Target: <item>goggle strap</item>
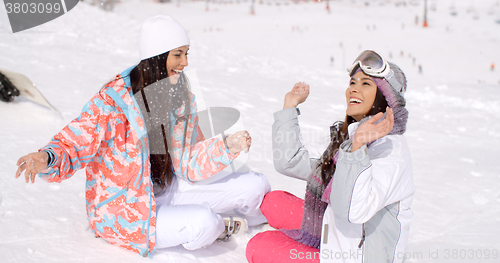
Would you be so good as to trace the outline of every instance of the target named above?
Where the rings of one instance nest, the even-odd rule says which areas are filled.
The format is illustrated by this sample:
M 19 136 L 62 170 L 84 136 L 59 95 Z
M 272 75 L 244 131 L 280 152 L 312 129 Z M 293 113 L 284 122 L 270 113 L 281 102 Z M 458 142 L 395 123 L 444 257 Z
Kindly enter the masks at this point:
M 355 61 L 352 65 L 347 68 L 347 70 L 350 76 L 354 73 L 355 72 L 353 72 L 356 67 L 359 66 L 360 66 L 360 62 L 359 61 Z
M 392 70 L 391 69 L 388 75 L 384 77 L 388 82 L 394 90 L 403 95 L 404 95 L 404 92 L 402 84 L 396 79 L 394 74 Z

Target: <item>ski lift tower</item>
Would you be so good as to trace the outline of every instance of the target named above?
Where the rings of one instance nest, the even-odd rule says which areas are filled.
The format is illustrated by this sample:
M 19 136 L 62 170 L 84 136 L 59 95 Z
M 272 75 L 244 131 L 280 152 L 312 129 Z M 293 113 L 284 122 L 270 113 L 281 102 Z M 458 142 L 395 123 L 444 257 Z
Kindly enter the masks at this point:
M 424 8 L 423 27 L 428 27 L 427 20 L 427 0 L 424 0 Z

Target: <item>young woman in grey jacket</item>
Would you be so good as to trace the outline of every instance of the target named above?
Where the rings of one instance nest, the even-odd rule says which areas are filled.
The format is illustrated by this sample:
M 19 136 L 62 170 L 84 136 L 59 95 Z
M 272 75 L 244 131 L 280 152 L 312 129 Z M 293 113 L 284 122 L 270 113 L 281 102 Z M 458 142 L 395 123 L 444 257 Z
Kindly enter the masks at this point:
M 261 206 L 262 211 L 271 226 L 279 230 L 259 233 L 248 243 L 246 255 L 249 262 L 365 262 L 403 262 L 412 214 L 410 207 L 414 193 L 411 156 L 404 136 L 408 115 L 405 105 L 406 77 L 399 67 L 385 61 L 376 51 L 363 51 L 348 70 L 351 79 L 345 93 L 347 107 L 345 120 L 333 123 L 329 145 L 319 149 L 323 154 L 318 158 L 312 158 L 311 153 L 301 142 L 297 106 L 305 101 L 309 94 L 309 85 L 299 82 L 285 97 L 284 109 L 274 114 L 273 135 L 273 157 L 276 170 L 283 174 L 307 181 L 305 201 L 284 191 L 274 191 L 267 194 Z

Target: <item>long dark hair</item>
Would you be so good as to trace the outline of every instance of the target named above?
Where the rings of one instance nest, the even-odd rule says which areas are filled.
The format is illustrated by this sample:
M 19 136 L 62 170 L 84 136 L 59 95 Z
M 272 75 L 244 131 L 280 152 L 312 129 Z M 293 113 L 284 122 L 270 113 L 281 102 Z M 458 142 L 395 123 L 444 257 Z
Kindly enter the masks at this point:
M 333 160 L 334 155 L 337 153 L 341 144 L 348 139 L 348 126 L 356 121 L 353 117 L 346 115 L 344 122 L 339 121 L 334 123 L 332 126 L 331 137 L 331 141 L 329 145 L 323 154 L 318 165 L 316 169 L 320 169 L 320 177 L 325 188 L 329 183 L 336 169 L 336 166 Z M 384 96 L 378 87 L 375 99 L 371 109 L 366 116 L 371 116 L 375 115 L 380 112 L 385 112 L 388 104 Z
M 171 183 L 173 176 L 172 160 L 168 150 L 168 146 L 171 140 L 173 128 L 172 123 L 176 124 L 179 119 L 185 119 L 191 113 L 190 104 L 190 92 L 189 83 L 184 73 L 181 73 L 177 84 L 172 85 L 168 80 L 168 70 L 166 64 L 169 52 L 157 56 L 142 60 L 130 73 L 131 86 L 133 94 L 136 98 L 140 94 L 145 106 L 145 112 L 153 114 L 158 114 L 158 109 L 162 109 L 161 113 L 165 118 L 161 125 L 154 127 L 160 136 L 154 139 L 150 137 L 149 145 L 165 145 L 165 153 L 150 153 L 151 173 L 151 178 L 153 182 L 164 188 Z M 149 96 L 150 101 L 148 103 L 145 89 L 148 85 L 153 91 L 158 89 L 167 91 L 160 99 L 156 96 L 153 97 Z M 184 112 L 175 115 L 175 111 L 184 105 Z M 173 123 L 170 119 L 172 115 L 176 119 Z M 154 131 L 148 130 L 149 135 Z M 155 85 L 153 90 L 151 84 Z

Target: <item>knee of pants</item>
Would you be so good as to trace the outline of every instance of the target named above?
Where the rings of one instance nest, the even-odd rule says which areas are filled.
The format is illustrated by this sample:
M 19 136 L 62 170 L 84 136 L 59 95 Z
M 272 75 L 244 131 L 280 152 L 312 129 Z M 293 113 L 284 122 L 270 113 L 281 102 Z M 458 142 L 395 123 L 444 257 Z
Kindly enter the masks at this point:
M 300 228 L 302 221 L 303 214 L 304 208 L 304 201 L 301 199 L 285 191 L 276 190 L 266 194 L 263 200 L 260 208 L 262 213 L 266 218 L 270 225 L 278 229 L 295 229 Z
M 266 232 L 262 232 L 257 234 L 252 238 L 251 238 L 247 244 L 246 251 L 246 257 L 249 263 L 253 263 L 254 261 L 254 255 L 256 254 L 258 255 L 262 253 L 259 248 L 263 240 L 262 239 L 267 235 Z
M 191 230 L 190 237 L 190 241 L 182 245 L 187 249 L 192 250 L 201 248 L 206 246 L 212 244 L 219 235 L 224 231 L 225 225 L 222 218 L 217 214 L 212 211 L 209 207 L 201 206 L 204 208 L 199 210 L 194 214 L 192 220 L 191 218 L 190 225 L 186 227 Z
M 288 193 L 287 192 L 280 190 L 275 190 L 266 194 L 263 199 L 261 206 L 261 211 L 265 216 L 267 212 L 275 210 L 275 206 L 279 203 L 279 198 L 284 195 Z
M 284 212 L 283 209 L 290 211 L 294 210 L 293 208 L 303 209 L 303 200 L 294 196 L 288 192 L 280 190 L 275 190 L 267 193 L 264 197 L 261 206 L 261 211 L 266 217 L 271 214 L 275 213 L 277 211 Z
M 245 176 L 245 181 L 241 184 L 245 187 L 242 187 L 242 194 L 250 199 L 250 198 L 255 197 L 259 199 L 259 205 L 264 196 L 272 189 L 265 175 L 258 173 L 254 172 L 250 172 L 241 176 Z
M 288 237 L 279 231 L 267 231 L 256 234 L 248 243 L 246 250 L 246 257 L 249 263 L 268 262 L 282 262 L 274 259 L 280 258 L 279 255 L 286 252 L 286 248 L 283 244 L 290 242 Z
M 206 231 L 211 232 L 217 229 L 220 223 L 223 222 L 221 217 L 210 209 L 209 207 L 203 206 L 202 205 L 203 208 L 196 212 L 195 218 L 193 218 L 192 225 L 193 223 L 193 228 L 197 230 L 198 232 L 202 232 Z
M 246 251 L 246 257 L 249 263 L 279 262 L 295 262 L 320 263 L 320 252 L 319 250 L 297 242 L 280 231 L 267 231 L 265 232 L 259 233 L 252 238 L 248 243 Z

